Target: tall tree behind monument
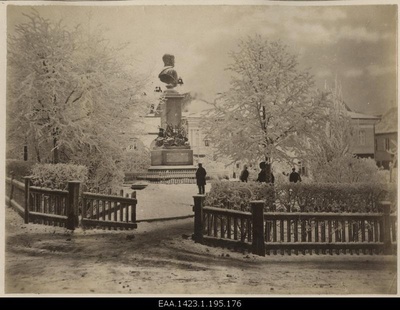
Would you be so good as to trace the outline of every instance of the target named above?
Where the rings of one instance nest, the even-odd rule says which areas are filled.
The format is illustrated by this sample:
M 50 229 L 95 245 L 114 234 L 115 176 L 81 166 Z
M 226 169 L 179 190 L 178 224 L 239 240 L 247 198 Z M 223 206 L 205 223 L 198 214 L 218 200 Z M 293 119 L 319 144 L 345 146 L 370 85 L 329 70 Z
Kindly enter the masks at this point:
M 315 134 L 313 130 L 314 125 L 323 121 L 326 95 L 315 90 L 312 76 L 308 71 L 300 69 L 296 56 L 289 53 L 288 47 L 279 42 L 265 40 L 259 35 L 240 42 L 237 51 L 231 53 L 232 63 L 227 69 L 232 73 L 230 89 L 214 102 L 214 109 L 205 122 L 204 127 L 216 150 L 218 156 L 228 156 L 234 160 L 253 161 L 266 161 L 266 172 L 267 182 L 271 181 L 271 165 L 274 160 L 292 162 L 294 154 L 301 157 L 304 142 Z

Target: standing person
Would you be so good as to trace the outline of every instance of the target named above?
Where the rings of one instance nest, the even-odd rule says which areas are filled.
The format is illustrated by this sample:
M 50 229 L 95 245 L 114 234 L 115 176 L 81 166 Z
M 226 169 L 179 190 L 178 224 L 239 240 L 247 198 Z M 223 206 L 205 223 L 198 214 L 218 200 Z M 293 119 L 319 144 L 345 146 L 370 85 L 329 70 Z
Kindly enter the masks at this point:
M 257 181 L 263 183 L 267 182 L 266 181 L 266 169 L 264 166 L 259 173 L 258 176 Z
M 198 166 L 198 168 L 196 172 L 196 179 L 197 185 L 199 189 L 199 193 L 197 194 L 205 194 L 206 176 L 206 170 L 203 168 L 201 163 L 199 163 Z
M 258 176 L 257 181 L 261 183 L 265 183 L 267 182 L 266 177 L 266 169 L 264 168 L 259 172 Z M 271 171 L 271 176 L 270 183 L 274 184 L 275 178 L 272 172 Z
M 261 170 L 258 175 L 257 182 L 263 183 L 267 183 L 267 163 L 265 162 L 261 162 L 259 165 Z M 271 183 L 273 184 L 275 180 L 275 178 L 272 172 L 272 170 L 271 168 L 270 175 L 270 179 L 269 183 Z
M 295 168 L 292 168 L 292 172 L 291 172 L 289 177 L 289 181 L 295 183 L 300 182 L 302 181 L 299 173 L 295 171 Z
M 247 182 L 249 175 L 249 173 L 247 169 L 247 166 L 245 165 L 243 170 L 242 171 L 240 176 L 240 180 L 243 182 Z

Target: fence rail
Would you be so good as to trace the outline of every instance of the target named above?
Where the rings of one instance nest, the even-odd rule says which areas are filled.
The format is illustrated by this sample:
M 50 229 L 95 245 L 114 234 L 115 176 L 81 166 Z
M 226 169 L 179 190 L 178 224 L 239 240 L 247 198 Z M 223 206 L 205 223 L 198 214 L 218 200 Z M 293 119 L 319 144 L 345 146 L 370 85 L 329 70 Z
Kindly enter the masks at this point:
M 264 213 L 263 209 L 264 201 L 255 201 L 251 203 L 252 213 L 203 206 L 204 195 L 196 195 L 194 199 L 195 222 L 194 227 L 194 238 L 195 242 L 239 246 L 251 248 L 253 253 L 264 256 L 266 254 L 320 254 L 390 254 L 396 250 L 397 220 L 397 215 L 390 215 L 390 202 L 381 202 L 383 213 L 316 213 L 298 212 L 294 213 L 268 212 Z
M 30 185 L 30 178 L 25 178 L 25 193 L 26 197 L 25 206 L 25 223 L 32 222 L 38 224 L 66 227 L 68 229 L 73 229 L 79 224 L 78 213 L 78 208 L 79 182 L 76 181 L 68 182 L 68 190 L 65 190 L 46 188 Z
M 137 202 L 136 197 L 136 192 L 133 192 L 130 198 L 128 193 L 125 197 L 122 189 L 119 196 L 115 195 L 111 195 L 111 191 L 108 195 L 95 193 L 85 192 L 82 195 L 83 202 L 82 209 L 82 223 L 83 227 L 99 227 L 111 229 L 133 229 L 137 228 L 136 217 L 136 206 Z
M 219 236 L 222 238 L 224 238 L 236 240 L 240 240 L 240 242 L 252 242 L 251 227 L 251 213 L 247 212 L 240 212 L 232 210 L 224 210 L 219 208 L 207 207 L 203 207 L 203 220 L 205 224 L 204 230 L 206 235 L 215 237 Z
M 385 229 L 384 223 L 385 213 L 319 213 L 264 213 L 264 237 L 266 242 L 267 254 L 277 254 L 277 249 L 280 249 L 288 254 L 292 254 L 292 250 L 297 254 L 300 249 L 304 255 L 307 251 L 310 254 L 327 254 L 328 249 L 330 254 L 338 254 L 342 253 L 359 254 L 361 250 L 363 254 L 370 254 L 377 253 L 383 250 Z M 391 233 L 387 236 L 391 243 L 396 242 L 396 215 L 389 215 L 387 224 Z M 292 245 L 290 248 L 286 244 Z
M 34 223 L 41 224 L 59 226 L 66 227 L 67 221 L 67 210 L 69 206 L 68 203 L 69 192 L 60 190 L 54 190 L 46 188 L 42 188 L 34 186 L 29 186 L 29 192 L 28 213 L 29 221 Z
M 121 196 L 101 194 L 97 193 L 85 192 L 80 196 L 80 182 L 74 181 L 68 183 L 68 190 L 62 190 L 32 186 L 30 178 L 26 176 L 24 184 L 11 178 L 6 178 L 6 203 L 15 209 L 24 219 L 26 223 L 32 222 L 38 224 L 57 226 L 65 227 L 72 230 L 81 225 L 86 228 L 91 227 L 95 227 L 119 229 L 132 229 L 137 228 L 136 217 L 136 192 L 132 193 L 131 197 L 127 194 L 125 198 L 121 190 Z M 80 213 L 82 217 L 80 222 L 79 218 Z
M 10 178 L 6 177 L 6 203 L 9 205 L 23 217 L 24 215 L 24 211 L 25 191 L 25 184 L 16 180 L 12 177 Z

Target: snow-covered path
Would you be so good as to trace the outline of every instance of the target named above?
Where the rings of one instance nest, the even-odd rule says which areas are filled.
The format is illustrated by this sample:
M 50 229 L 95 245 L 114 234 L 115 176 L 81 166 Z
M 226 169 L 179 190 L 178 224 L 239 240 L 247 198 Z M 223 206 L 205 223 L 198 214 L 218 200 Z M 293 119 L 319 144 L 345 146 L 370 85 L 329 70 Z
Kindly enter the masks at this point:
M 33 224 L 24 224 L 22 219 L 11 208 L 6 208 L 6 244 L 5 273 L 6 293 L 17 294 L 35 293 L 50 294 L 153 294 L 158 296 L 168 294 L 189 295 L 255 294 L 260 295 L 283 294 L 387 294 L 396 292 L 396 256 L 301 256 L 274 256 L 260 257 L 247 253 L 240 253 L 225 249 L 208 247 L 194 243 L 190 237 L 193 227 L 193 218 L 188 219 L 147 223 L 140 223 L 136 231 L 75 230 L 72 234 L 62 228 L 49 227 Z

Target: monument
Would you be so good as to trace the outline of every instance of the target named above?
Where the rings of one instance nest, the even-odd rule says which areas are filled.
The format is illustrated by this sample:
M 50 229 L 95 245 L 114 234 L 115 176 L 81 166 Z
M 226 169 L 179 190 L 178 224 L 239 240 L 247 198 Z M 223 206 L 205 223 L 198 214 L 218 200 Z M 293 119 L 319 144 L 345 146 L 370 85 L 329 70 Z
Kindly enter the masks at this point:
M 166 89 L 161 96 L 161 122 L 158 136 L 154 141 L 152 145 L 151 156 L 151 166 L 161 169 L 166 166 L 189 166 L 193 165 L 193 152 L 190 148 L 187 136 L 188 131 L 186 122 L 182 121 L 182 102 L 185 96 L 174 89 L 177 85 L 183 84 L 182 79 L 178 77 L 176 70 L 174 69 L 175 61 L 174 55 L 166 54 L 162 58 L 164 63 L 164 67 L 159 75 L 159 79 L 166 84 Z

